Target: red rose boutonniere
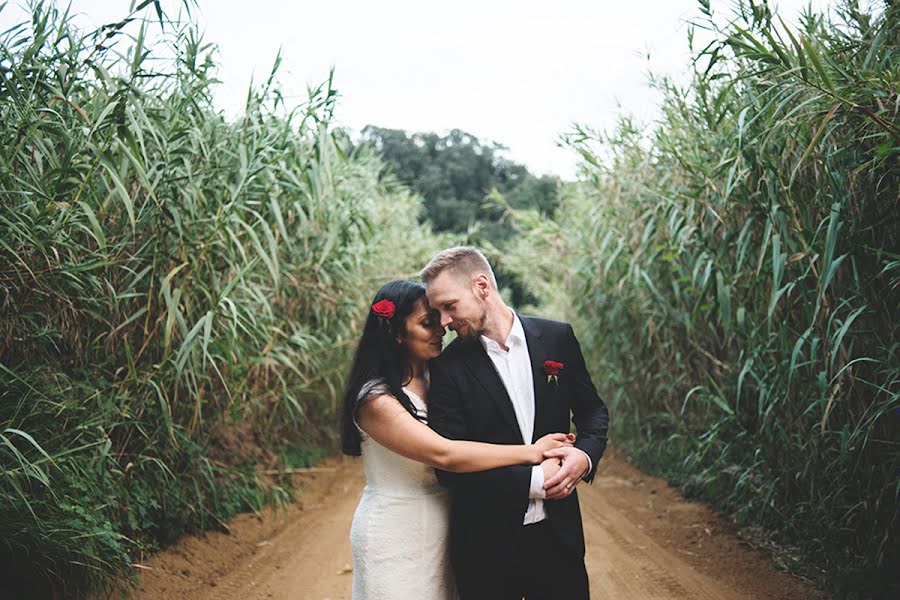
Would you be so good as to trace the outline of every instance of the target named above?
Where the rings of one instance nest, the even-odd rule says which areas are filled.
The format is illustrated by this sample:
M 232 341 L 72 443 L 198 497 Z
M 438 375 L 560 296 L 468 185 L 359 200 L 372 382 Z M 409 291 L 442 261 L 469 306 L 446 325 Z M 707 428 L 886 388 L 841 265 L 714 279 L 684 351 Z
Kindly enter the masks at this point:
M 381 325 L 389 329 L 389 320 L 395 315 L 395 307 L 394 303 L 386 299 L 384 299 L 372 305 L 372 312 L 378 317 Z
M 548 376 L 547 382 L 553 382 L 558 384 L 558 375 L 564 367 L 564 363 L 548 360 L 544 362 L 543 368 L 545 372 Z

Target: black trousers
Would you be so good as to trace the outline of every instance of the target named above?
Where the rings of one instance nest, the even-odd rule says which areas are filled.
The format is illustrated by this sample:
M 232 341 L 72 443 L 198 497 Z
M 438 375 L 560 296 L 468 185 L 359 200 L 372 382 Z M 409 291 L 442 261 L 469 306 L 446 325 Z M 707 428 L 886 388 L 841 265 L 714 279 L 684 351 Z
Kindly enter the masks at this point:
M 589 600 L 589 585 L 583 557 L 574 554 L 561 544 L 548 520 L 524 526 L 523 543 L 517 545 L 511 556 L 497 557 L 497 561 L 478 563 L 454 564 L 460 600 L 523 600 Z

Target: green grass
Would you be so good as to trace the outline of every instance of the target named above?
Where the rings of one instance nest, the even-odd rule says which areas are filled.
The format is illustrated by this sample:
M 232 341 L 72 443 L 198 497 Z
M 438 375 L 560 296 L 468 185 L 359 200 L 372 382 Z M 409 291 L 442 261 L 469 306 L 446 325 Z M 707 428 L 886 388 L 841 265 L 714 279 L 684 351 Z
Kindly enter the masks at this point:
M 417 220 L 421 202 L 382 174 L 383 164 L 365 149 L 352 152 L 345 136 L 330 126 L 337 96 L 330 78 L 297 107 L 286 104 L 277 85 L 277 57 L 270 78 L 249 91 L 243 113 L 231 120 L 214 107 L 215 49 L 203 42 L 193 24 L 171 22 L 146 2 L 121 22 L 92 33 L 76 30 L 66 12 L 37 1 L 31 21 L 0 35 L 0 400 L 0 556 L 5 584 L 26 595 L 75 597 L 86 590 L 115 588 L 131 574 L 130 564 L 186 532 L 217 526 L 234 513 L 288 498 L 291 492 L 259 476 L 259 471 L 316 459 L 319 448 L 333 448 L 339 393 L 368 298 L 386 279 L 414 273 L 439 243 Z
M 569 186 L 555 223 L 534 219 L 509 259 L 553 314 L 566 309 L 576 324 L 602 395 L 611 406 L 612 436 L 646 467 L 732 514 L 743 525 L 763 530 L 782 547 L 790 567 L 815 579 L 840 598 L 887 598 L 900 594 L 896 566 L 900 560 L 900 359 L 900 243 L 900 146 L 898 138 L 900 14 L 894 2 L 868 12 L 847 1 L 833 15 L 807 15 L 799 29 L 788 28 L 762 4 L 733 3 L 735 19 L 724 24 L 702 1 L 696 25 L 714 38 L 708 46 L 693 49 L 694 77 L 683 87 L 665 79 L 653 80 L 663 97 L 661 121 L 647 128 L 626 117 L 609 133 L 578 127 L 569 137 L 570 147 L 584 158 L 581 182 Z
M 311 467 L 317 462 L 325 457 L 328 453 L 322 448 L 317 446 L 301 445 L 294 445 L 285 449 L 282 454 L 282 461 L 288 468 L 306 468 Z

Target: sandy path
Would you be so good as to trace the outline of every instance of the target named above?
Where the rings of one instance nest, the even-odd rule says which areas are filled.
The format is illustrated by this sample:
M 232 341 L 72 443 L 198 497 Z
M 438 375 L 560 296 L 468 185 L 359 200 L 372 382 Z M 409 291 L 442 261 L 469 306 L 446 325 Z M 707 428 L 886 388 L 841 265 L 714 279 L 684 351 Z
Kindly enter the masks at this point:
M 669 599 L 713 600 L 825 598 L 814 587 L 777 569 L 770 559 L 738 537 L 729 521 L 701 504 L 687 501 L 661 480 L 644 475 L 612 451 L 603 460 L 595 484 L 579 486 L 587 547 L 586 561 L 593 597 L 642 600 Z M 351 583 L 351 555 L 348 538 L 350 523 L 364 483 L 360 460 L 332 459 L 319 465 L 325 470 L 303 476 L 307 483 L 298 503 L 284 511 L 264 513 L 263 518 L 244 514 L 229 524 L 231 534 L 215 533 L 187 539 L 150 559 L 141 569 L 141 590 L 129 595 L 130 600 L 158 599 L 241 600 L 272 599 L 349 600 Z

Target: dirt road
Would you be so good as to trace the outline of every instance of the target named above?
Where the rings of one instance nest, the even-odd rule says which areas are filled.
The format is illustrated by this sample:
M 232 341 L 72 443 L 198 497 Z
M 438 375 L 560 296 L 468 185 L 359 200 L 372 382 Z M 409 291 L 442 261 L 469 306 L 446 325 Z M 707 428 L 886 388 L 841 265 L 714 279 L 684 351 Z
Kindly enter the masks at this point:
M 824 595 L 808 584 L 779 570 L 770 559 L 737 536 L 731 523 L 702 504 L 690 502 L 660 480 L 643 474 L 612 450 L 604 458 L 594 484 L 579 486 L 587 547 L 586 560 L 593 598 L 648 600 L 665 599 L 717 600 L 758 599 L 825 599 Z M 337 600 L 350 598 L 352 563 L 348 537 L 351 520 L 364 483 L 360 459 L 331 459 L 320 464 L 322 470 L 304 474 L 305 488 L 298 502 L 286 511 L 266 512 L 261 519 L 253 515 L 241 515 L 229 524 L 230 534 L 218 533 L 188 538 L 139 566 L 141 590 L 128 596 L 133 600 L 165 599 L 232 600 L 281 599 Z

